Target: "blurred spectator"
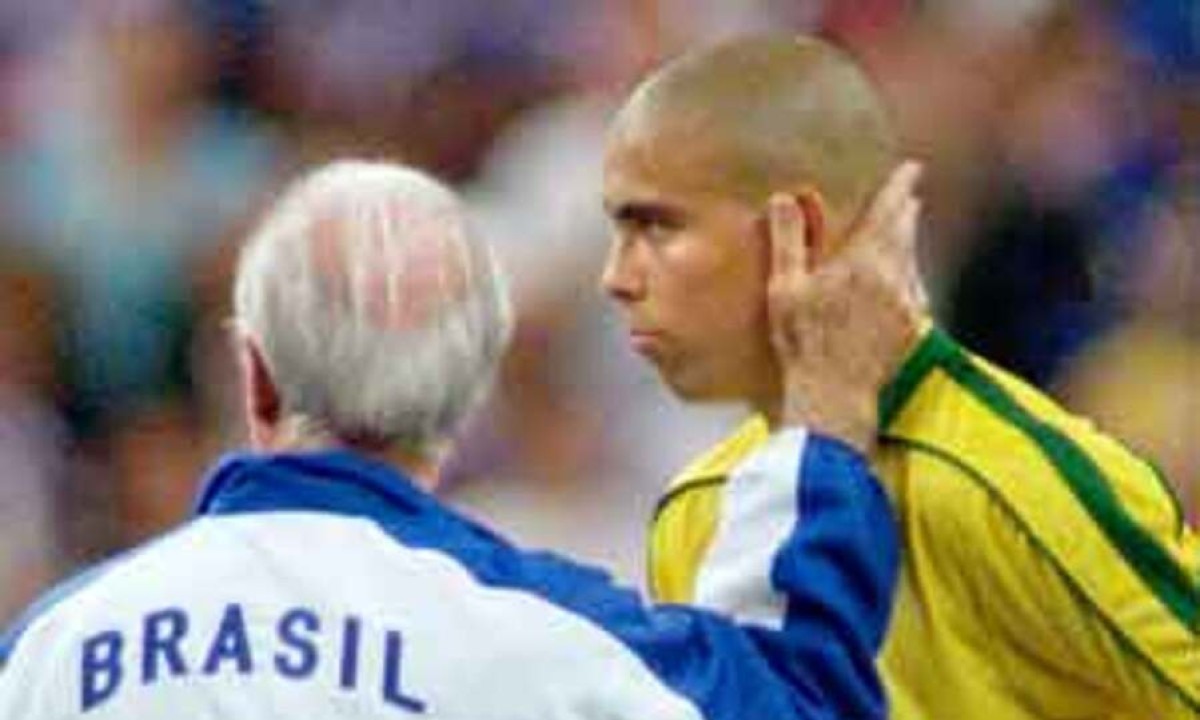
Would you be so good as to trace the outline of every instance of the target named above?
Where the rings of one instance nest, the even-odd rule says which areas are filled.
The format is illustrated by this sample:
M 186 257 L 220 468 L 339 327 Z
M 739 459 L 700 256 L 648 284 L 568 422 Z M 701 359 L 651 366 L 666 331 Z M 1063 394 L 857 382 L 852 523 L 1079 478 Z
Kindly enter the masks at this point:
M 68 64 L 54 67 L 45 80 L 64 91 L 34 111 L 25 145 L 10 162 L 8 196 L 16 201 L 18 230 L 31 251 L 44 258 L 64 293 L 62 352 L 72 421 L 85 433 L 103 429 L 112 419 L 186 390 L 192 271 L 246 216 L 271 179 L 273 149 L 264 134 L 244 118 L 205 106 L 203 93 L 209 80 L 205 39 L 183 3 L 170 0 L 109 0 L 90 5 L 74 37 Z
M 289 118 L 306 164 L 345 154 L 385 155 L 418 165 L 454 182 L 473 176 L 486 147 L 511 117 L 544 95 L 556 80 L 550 72 L 552 54 L 565 49 L 555 45 L 561 20 L 583 1 L 502 0 L 482 6 L 474 0 L 443 0 L 437 3 L 405 3 L 388 0 L 349 0 L 333 3 L 316 0 L 298 0 L 277 4 L 271 80 L 265 92 L 271 107 Z
M 30 107 L 15 149 L 9 152 L 4 177 L 10 229 L 26 251 L 46 267 L 59 294 L 55 322 L 62 391 L 59 397 L 87 456 L 78 458 L 87 483 L 122 483 L 126 452 L 149 452 L 139 434 L 141 414 L 174 418 L 190 411 L 189 357 L 199 275 L 239 229 L 273 181 L 278 149 L 248 114 L 215 105 L 210 94 L 217 85 L 212 42 L 220 40 L 187 0 L 105 0 L 83 6 L 59 52 L 50 53 L 28 96 L 36 103 Z M 128 526 L 119 543 L 139 538 L 141 533 L 173 520 L 186 508 L 190 484 L 184 489 L 150 488 L 136 492 L 89 490 L 90 496 L 146 504 L 150 511 L 122 506 L 124 516 L 155 520 Z M 162 503 L 147 490 L 156 489 L 180 500 Z M 176 446 L 187 447 L 190 441 L 180 437 Z
M 1052 382 L 1062 365 L 1115 321 L 1120 309 L 1112 290 L 1121 279 L 1103 274 L 1103 267 L 1122 268 L 1131 251 L 1124 229 L 1144 211 L 1162 177 L 1179 161 L 1175 136 L 1158 132 L 1152 82 L 1140 70 L 1116 21 L 1118 16 L 1100 4 L 1060 6 L 1015 58 L 1019 68 L 1003 92 L 1008 101 L 996 121 L 999 143 L 992 173 L 978 183 L 985 203 L 977 207 L 976 238 L 947 300 L 952 330 L 972 348 L 1044 386 Z
M 48 286 L 38 272 L 6 252 L 0 257 L 0 465 L 4 470 L 0 485 L 0 527 L 4 530 L 0 545 L 0 625 L 5 623 L 61 571 L 60 554 L 62 539 L 56 505 L 65 470 L 63 432 L 51 408 L 43 401 L 52 383 L 52 339 L 48 333 L 51 306 Z
M 1200 250 L 1195 241 L 1200 235 L 1200 198 L 1194 178 L 1149 212 L 1142 233 L 1142 252 L 1132 276 L 1133 313 L 1122 326 L 1084 353 L 1062 378 L 1062 390 L 1074 407 L 1088 414 L 1156 462 L 1184 499 L 1184 505 L 1193 521 L 1200 521 L 1200 401 L 1200 281 Z

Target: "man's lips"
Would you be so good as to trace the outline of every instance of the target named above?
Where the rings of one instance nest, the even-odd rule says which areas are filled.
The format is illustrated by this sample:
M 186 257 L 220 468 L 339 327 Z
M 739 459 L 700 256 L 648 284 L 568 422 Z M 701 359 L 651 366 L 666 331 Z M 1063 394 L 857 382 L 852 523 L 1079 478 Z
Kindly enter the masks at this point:
M 654 353 L 662 344 L 662 338 L 661 333 L 655 331 L 643 330 L 630 330 L 629 335 L 630 343 L 635 352 L 644 355 L 649 355 Z

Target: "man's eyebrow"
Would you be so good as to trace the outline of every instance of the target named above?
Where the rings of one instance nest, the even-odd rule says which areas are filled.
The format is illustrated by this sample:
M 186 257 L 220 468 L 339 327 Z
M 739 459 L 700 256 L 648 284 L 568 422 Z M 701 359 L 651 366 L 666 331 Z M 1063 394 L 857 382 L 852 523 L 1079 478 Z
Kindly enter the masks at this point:
M 612 219 L 619 223 L 632 223 L 639 224 L 652 223 L 677 222 L 682 219 L 683 214 L 679 209 L 660 203 L 641 201 L 626 201 L 614 203 L 605 203 L 605 210 Z

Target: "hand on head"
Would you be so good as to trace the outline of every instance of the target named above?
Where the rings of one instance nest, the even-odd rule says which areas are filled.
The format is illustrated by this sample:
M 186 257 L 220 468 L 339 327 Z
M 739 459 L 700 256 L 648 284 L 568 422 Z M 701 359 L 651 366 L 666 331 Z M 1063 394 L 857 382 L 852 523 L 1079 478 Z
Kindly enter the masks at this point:
M 818 266 L 810 260 L 803 196 L 776 193 L 769 202 L 771 264 L 767 287 L 767 301 L 772 343 L 782 372 L 784 396 L 777 424 L 801 424 L 864 449 L 872 444 L 876 431 L 878 394 L 916 340 L 928 307 L 917 269 L 915 241 L 920 202 L 914 192 L 921 169 L 915 162 L 904 162 L 894 171 L 857 222 L 842 250 Z

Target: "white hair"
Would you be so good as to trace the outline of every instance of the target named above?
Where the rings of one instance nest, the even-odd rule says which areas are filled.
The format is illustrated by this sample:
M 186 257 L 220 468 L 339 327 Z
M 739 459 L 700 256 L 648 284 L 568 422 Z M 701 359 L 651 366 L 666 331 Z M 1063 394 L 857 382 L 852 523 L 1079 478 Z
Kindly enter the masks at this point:
M 234 313 L 237 326 L 256 343 L 279 394 L 284 416 L 338 437 L 429 450 L 452 435 L 467 414 L 488 389 L 511 332 L 512 316 L 505 281 L 490 249 L 469 232 L 461 203 L 447 187 L 417 170 L 384 162 L 340 161 L 318 169 L 292 185 L 252 236 L 241 256 L 234 289 Z

